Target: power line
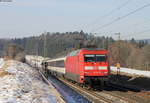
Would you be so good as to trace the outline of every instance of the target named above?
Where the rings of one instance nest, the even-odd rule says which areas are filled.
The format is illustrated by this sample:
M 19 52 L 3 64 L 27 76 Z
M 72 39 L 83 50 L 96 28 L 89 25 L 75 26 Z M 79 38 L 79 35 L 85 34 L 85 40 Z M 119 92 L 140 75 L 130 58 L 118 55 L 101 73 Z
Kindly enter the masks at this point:
M 106 27 L 111 25 L 116 22 L 125 18 L 141 10 L 149 6 L 150 6 L 150 3 L 146 4 L 143 6 L 134 10 L 135 11 L 132 11 L 127 14 L 117 18 L 112 21 L 108 23 L 103 25 L 100 27 L 96 29 L 91 31 L 92 32 L 93 32 Z
M 108 17 L 109 16 L 115 12 L 115 11 L 119 10 L 128 4 L 130 4 L 128 3 L 132 0 L 128 0 L 126 1 L 117 7 L 106 14 L 100 17 L 99 17 L 94 21 L 86 25 L 86 26 L 91 25 L 95 25 L 99 20 L 99 19 Z
M 141 31 L 136 33 L 136 34 L 140 34 L 145 33 L 150 31 L 150 29 L 146 29 L 148 30 Z
M 133 27 L 137 26 L 136 27 L 140 25 L 140 26 L 144 24 L 146 24 L 150 22 L 150 19 L 148 19 L 139 23 L 136 23 L 131 26 L 135 26 Z
M 148 29 L 146 30 L 140 31 L 136 33 L 134 33 L 134 36 L 141 34 L 146 33 L 150 31 L 150 29 Z M 127 35 L 125 36 L 129 36 L 131 35 Z
M 131 34 L 131 33 L 127 35 L 121 35 L 124 37 L 129 37 L 127 38 L 136 37 L 138 35 L 143 35 L 141 34 L 150 32 L 150 29 L 146 29 L 148 30 L 145 30 L 134 33 Z

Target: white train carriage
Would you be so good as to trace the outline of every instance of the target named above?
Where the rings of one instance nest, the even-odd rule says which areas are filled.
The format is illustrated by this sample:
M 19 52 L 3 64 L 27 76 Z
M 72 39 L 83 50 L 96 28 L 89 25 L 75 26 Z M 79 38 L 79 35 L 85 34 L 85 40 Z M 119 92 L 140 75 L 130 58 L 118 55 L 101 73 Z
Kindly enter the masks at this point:
M 65 57 L 61 58 L 60 58 L 49 60 L 44 61 L 47 63 L 47 68 L 49 72 L 55 75 L 64 75 L 66 72 L 65 67 L 65 63 L 64 65 L 65 61 Z

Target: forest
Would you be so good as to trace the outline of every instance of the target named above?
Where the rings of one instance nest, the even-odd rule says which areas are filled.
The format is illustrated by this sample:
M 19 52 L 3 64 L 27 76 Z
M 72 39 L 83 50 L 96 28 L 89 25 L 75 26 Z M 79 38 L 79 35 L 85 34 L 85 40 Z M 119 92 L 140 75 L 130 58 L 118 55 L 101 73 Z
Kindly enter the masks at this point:
M 0 56 L 5 56 L 5 51 L 7 47 L 11 44 L 15 44 L 21 46 L 24 50 L 27 55 L 39 55 L 52 58 L 56 58 L 59 57 L 64 56 L 68 53 L 74 50 L 82 48 L 103 48 L 109 51 L 109 61 L 110 65 L 115 65 L 119 61 L 122 67 L 126 67 L 138 69 L 143 70 L 150 70 L 150 44 L 145 40 L 138 40 L 138 41 L 132 38 L 131 40 L 115 40 L 111 37 L 99 36 L 95 36 L 91 34 L 85 33 L 83 31 L 77 32 L 79 31 L 72 32 L 60 33 L 61 32 L 51 33 L 49 32 L 43 33 L 39 36 L 35 36 L 23 38 L 4 39 L 0 39 Z

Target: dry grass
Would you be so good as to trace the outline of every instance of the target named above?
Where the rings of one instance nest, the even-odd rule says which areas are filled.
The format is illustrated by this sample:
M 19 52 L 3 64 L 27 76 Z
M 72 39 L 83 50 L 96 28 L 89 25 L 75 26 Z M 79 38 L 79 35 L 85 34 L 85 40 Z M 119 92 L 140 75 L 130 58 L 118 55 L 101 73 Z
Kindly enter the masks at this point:
M 5 77 L 3 76 L 9 75 L 9 73 L 5 71 L 0 71 L 0 77 Z
M 9 75 L 11 74 L 6 71 L 5 70 L 7 69 L 8 65 L 6 62 L 0 70 L 0 77 L 3 77 L 7 75 Z
M 12 44 L 8 45 L 8 46 L 5 50 L 5 60 L 16 60 L 21 62 L 25 62 L 25 53 L 23 48 L 18 45 L 14 44 Z

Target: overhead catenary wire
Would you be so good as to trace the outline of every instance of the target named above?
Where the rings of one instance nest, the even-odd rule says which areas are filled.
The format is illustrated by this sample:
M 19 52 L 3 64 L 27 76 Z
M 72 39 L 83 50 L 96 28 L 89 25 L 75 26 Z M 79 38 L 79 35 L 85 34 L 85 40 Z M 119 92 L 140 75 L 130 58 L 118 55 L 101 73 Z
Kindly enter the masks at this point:
M 99 20 L 110 16 L 111 15 L 115 12 L 121 9 L 127 5 L 127 3 L 128 5 L 130 1 L 131 1 L 133 0 L 128 0 L 124 2 L 117 7 L 113 9 L 107 13 L 102 16 L 99 17 L 95 20 L 85 26 L 86 27 L 90 26 L 90 25 L 94 26 L 93 25 L 97 24 Z
M 129 34 L 127 33 L 129 35 L 122 35 L 126 37 L 127 36 L 131 36 L 131 34 L 135 36 L 140 34 L 141 36 L 141 34 L 150 32 L 150 29 L 146 29 L 138 32 L 134 32 Z M 146 24 L 150 22 L 149 20 L 150 20 L 150 19 L 148 19 L 147 20 L 140 22 L 134 23 L 136 24 L 131 25 L 131 27 L 135 27 L 134 28 L 139 26 L 143 26 L 143 24 Z
M 133 35 L 134 34 L 134 36 L 145 33 L 150 32 L 150 29 L 145 29 L 147 30 L 140 31 L 132 34 Z M 131 34 L 128 34 L 129 35 L 124 35 L 127 36 L 131 36 Z
M 141 31 L 136 33 L 136 34 L 140 34 L 145 33 L 150 31 L 150 29 L 146 29 L 148 30 Z
M 100 27 L 90 31 L 93 32 L 94 32 L 101 29 L 111 25 L 114 23 L 127 17 L 143 9 L 150 6 L 150 3 L 149 3 L 147 4 L 146 4 L 143 6 L 132 11 L 128 13 L 127 14 L 117 18 L 108 23 L 105 24 Z
M 132 33 L 128 33 L 127 35 L 123 35 L 121 36 L 125 39 L 123 40 L 134 38 L 136 36 L 142 36 L 143 38 L 142 34 L 145 33 L 146 33 L 150 34 L 150 29 L 145 29 L 147 30 L 143 30 L 138 32 Z M 150 38 L 150 36 L 147 35 L 147 38 Z M 143 37 L 146 38 L 146 36 Z M 126 39 L 126 37 L 127 37 L 127 38 Z
M 132 25 L 133 26 L 135 27 L 140 26 L 144 24 L 146 24 L 150 22 L 150 19 L 146 19 L 148 20 L 143 21 L 139 23 L 139 22 Z
M 100 17 L 99 17 L 95 20 L 89 24 L 87 25 L 95 25 L 100 19 L 105 18 L 111 15 L 115 12 L 121 9 L 127 5 L 127 3 L 128 5 L 130 1 L 131 1 L 133 0 L 128 0 L 124 2 L 117 7 L 111 10 L 111 11 Z

